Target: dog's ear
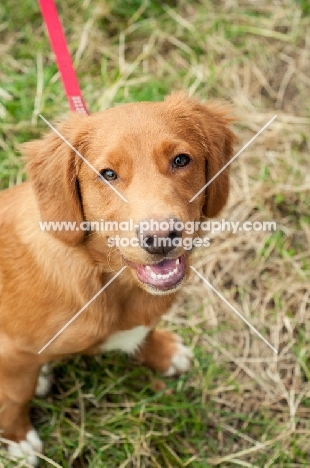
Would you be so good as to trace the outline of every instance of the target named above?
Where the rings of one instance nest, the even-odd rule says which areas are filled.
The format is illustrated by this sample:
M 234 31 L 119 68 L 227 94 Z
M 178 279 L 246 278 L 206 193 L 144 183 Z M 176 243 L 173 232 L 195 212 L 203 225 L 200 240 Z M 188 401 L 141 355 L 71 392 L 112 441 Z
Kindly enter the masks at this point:
M 76 223 L 77 227 L 83 220 L 83 211 L 77 177 L 77 172 L 81 162 L 80 158 L 70 146 L 54 131 L 50 131 L 44 138 L 21 145 L 21 151 L 27 158 L 27 164 L 26 169 L 32 183 L 42 221 L 53 222 L 67 222 Z M 82 130 L 84 126 L 82 125 L 88 117 L 76 113 L 70 115 L 68 119 L 57 126 L 58 132 L 77 150 L 83 136 Z M 59 229 L 50 231 L 54 236 L 70 245 L 75 245 L 82 241 L 84 233 L 81 229 L 74 230 Z
M 200 198 L 204 197 L 204 203 L 202 209 L 203 215 L 207 217 L 213 217 L 217 216 L 226 203 L 229 195 L 229 167 L 225 169 L 216 177 L 220 170 L 229 162 L 233 155 L 233 147 L 236 137 L 230 128 L 232 122 L 238 119 L 232 115 L 232 108 L 229 104 L 218 101 L 209 101 L 203 104 L 197 100 L 188 97 L 186 93 L 178 91 L 166 97 L 165 101 L 174 112 L 177 111 L 175 120 L 181 122 L 178 128 L 181 134 L 190 140 L 193 139 L 197 140 L 202 148 L 206 162 L 206 182 L 213 180 L 199 197 Z M 192 131 L 186 134 L 186 129 L 184 125 L 185 122 Z
M 195 109 L 199 112 L 204 136 L 203 143 L 205 147 L 206 167 L 206 182 L 210 181 L 215 178 L 206 189 L 205 194 L 205 202 L 203 208 L 203 214 L 208 218 L 217 216 L 227 202 L 229 194 L 229 175 L 230 165 L 221 172 L 219 171 L 228 163 L 233 156 L 233 145 L 237 137 L 230 128 L 231 123 L 237 119 L 231 116 L 231 108 L 220 102 L 210 101 L 206 103 L 197 105 Z

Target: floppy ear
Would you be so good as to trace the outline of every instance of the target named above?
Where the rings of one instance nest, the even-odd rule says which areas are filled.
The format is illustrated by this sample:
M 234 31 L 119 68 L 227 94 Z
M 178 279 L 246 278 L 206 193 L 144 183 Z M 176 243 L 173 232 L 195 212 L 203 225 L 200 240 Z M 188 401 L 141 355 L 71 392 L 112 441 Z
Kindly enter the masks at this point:
M 21 145 L 21 150 L 27 157 L 27 172 L 31 180 L 36 197 L 42 221 L 61 222 L 73 222 L 78 224 L 83 221 L 83 211 L 79 191 L 77 176 L 77 170 L 81 162 L 79 157 L 54 131 L 50 131 L 43 139 L 34 141 Z M 77 149 L 81 138 L 81 124 L 88 117 L 77 114 L 71 114 L 69 118 L 64 122 L 57 126 L 59 133 Z M 70 245 L 75 245 L 82 241 L 84 234 L 82 230 L 62 230 L 50 231 L 54 236 Z
M 176 120 L 180 121 L 179 131 L 184 137 L 184 122 L 188 122 L 188 127 L 193 129 L 193 121 L 195 125 L 194 130 L 191 134 L 186 134 L 186 138 L 198 140 L 204 152 L 206 163 L 206 182 L 210 181 L 229 161 L 233 155 L 233 147 L 236 137 L 230 128 L 231 123 L 237 119 L 231 115 L 232 110 L 231 106 L 220 101 L 209 101 L 203 104 L 197 100 L 189 97 L 182 91 L 177 91 L 166 97 L 165 101 L 173 111 L 177 110 L 177 115 Z M 229 166 L 215 178 L 205 190 L 205 200 L 202 210 L 203 214 L 207 217 L 213 217 L 217 215 L 225 205 L 227 201 L 229 193 Z
M 204 135 L 204 143 L 206 151 L 206 182 L 211 181 L 230 160 L 233 156 L 233 147 L 236 137 L 229 127 L 232 121 L 237 120 L 230 115 L 231 110 L 229 106 L 214 101 L 210 101 L 205 104 L 200 104 L 199 112 L 201 117 L 202 127 Z M 205 196 L 205 202 L 203 208 L 203 214 L 207 217 L 215 217 L 220 212 L 227 202 L 229 193 L 229 172 L 230 166 L 227 166 L 210 184 L 206 189 Z

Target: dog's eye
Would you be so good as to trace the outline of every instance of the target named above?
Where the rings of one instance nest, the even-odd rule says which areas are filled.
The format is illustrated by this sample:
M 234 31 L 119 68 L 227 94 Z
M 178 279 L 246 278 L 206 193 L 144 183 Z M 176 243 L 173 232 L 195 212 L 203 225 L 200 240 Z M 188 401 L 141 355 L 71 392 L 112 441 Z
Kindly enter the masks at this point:
M 179 154 L 173 159 L 172 166 L 175 168 L 183 167 L 189 164 L 191 160 L 191 158 L 186 154 Z
M 117 179 L 117 174 L 111 169 L 105 169 L 101 171 L 100 170 L 100 174 L 108 181 L 112 181 L 116 179 Z

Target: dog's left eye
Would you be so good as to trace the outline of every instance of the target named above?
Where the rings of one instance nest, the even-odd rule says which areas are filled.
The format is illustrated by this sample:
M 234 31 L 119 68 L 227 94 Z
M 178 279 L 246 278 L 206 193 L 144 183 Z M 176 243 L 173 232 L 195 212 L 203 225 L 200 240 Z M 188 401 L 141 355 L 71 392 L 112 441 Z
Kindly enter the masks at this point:
M 117 179 L 117 174 L 111 169 L 105 169 L 101 171 L 100 172 L 101 176 L 107 180 L 108 181 L 112 181 L 116 179 Z
M 183 167 L 189 164 L 191 160 L 191 158 L 186 154 L 179 154 L 173 159 L 172 166 L 175 168 Z

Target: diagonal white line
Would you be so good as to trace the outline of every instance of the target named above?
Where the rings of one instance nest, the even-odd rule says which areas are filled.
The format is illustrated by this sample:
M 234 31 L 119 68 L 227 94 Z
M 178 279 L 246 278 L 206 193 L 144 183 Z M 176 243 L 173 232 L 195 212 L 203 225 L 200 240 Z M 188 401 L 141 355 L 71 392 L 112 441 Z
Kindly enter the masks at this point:
M 59 336 L 76 318 L 94 301 L 111 283 L 124 271 L 124 269 L 128 267 L 126 266 L 125 266 L 115 274 L 109 282 L 96 293 L 91 300 L 86 303 L 75 315 L 75 316 L 68 321 L 64 327 L 55 334 L 55 336 L 37 353 L 40 354 Z
M 259 132 L 250 139 L 237 153 L 227 164 L 226 163 L 222 169 L 209 181 L 193 196 L 189 202 L 190 203 L 214 181 L 221 173 L 250 145 L 272 122 L 276 119 L 277 115 L 274 115 L 259 131 Z
M 241 313 L 236 310 L 217 290 L 192 266 L 190 266 L 190 267 L 214 292 L 227 304 L 234 313 L 238 315 L 238 317 L 246 323 L 256 335 L 260 337 L 276 354 L 278 354 L 278 350 L 272 346 L 264 336 L 244 317 L 243 317 Z
M 124 202 L 128 202 L 128 200 L 111 184 L 105 179 L 89 161 L 75 148 L 73 146 L 52 124 L 46 119 L 44 118 L 42 114 L 39 114 L 39 117 L 57 134 L 74 152 L 92 169 L 101 179 L 101 180 L 109 186 Z

